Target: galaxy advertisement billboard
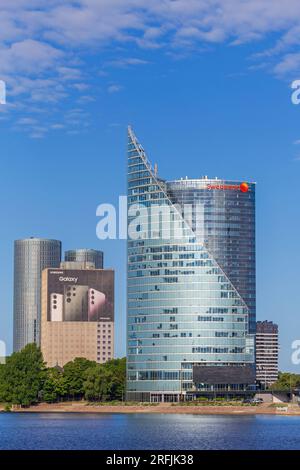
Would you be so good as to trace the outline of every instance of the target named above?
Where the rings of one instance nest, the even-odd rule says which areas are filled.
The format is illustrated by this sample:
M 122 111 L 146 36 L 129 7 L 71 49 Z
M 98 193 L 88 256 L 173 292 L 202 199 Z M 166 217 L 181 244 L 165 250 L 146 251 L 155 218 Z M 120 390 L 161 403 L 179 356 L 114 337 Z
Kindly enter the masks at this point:
M 114 272 L 107 270 L 48 270 L 48 299 L 47 320 L 51 322 L 93 322 L 114 321 Z

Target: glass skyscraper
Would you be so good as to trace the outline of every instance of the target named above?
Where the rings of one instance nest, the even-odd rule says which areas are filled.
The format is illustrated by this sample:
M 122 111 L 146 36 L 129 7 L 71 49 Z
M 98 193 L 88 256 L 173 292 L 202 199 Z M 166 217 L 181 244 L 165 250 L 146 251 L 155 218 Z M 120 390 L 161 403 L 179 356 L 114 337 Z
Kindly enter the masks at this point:
M 41 294 L 42 272 L 45 268 L 59 268 L 61 259 L 61 241 L 53 240 L 34 238 L 15 241 L 14 252 L 14 346 L 14 351 L 19 351 L 29 343 L 35 343 L 40 345 L 41 311 Z
M 214 179 L 182 179 L 169 182 L 161 179 L 157 173 L 157 167 L 152 168 L 143 149 L 129 127 L 128 140 L 128 245 L 127 380 L 127 398 L 131 400 L 154 401 L 174 401 L 207 393 L 243 393 L 255 384 L 255 329 L 256 325 L 255 296 L 255 184 Z

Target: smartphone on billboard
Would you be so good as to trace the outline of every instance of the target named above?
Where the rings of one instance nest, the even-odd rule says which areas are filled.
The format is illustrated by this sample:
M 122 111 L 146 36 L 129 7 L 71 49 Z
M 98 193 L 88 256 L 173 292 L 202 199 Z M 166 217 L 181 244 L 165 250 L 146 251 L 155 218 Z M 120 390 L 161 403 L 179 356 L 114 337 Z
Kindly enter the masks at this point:
M 90 288 L 88 292 L 88 301 L 89 305 L 88 316 L 89 321 L 99 321 L 99 317 L 103 311 L 106 301 L 106 295 L 103 293 L 94 289 Z
M 64 296 L 61 294 L 56 293 L 52 293 L 51 295 L 50 302 L 50 321 L 53 322 L 62 322 L 63 320 L 63 302 Z
M 88 321 L 88 293 L 89 289 L 88 286 L 68 285 L 64 287 L 64 321 Z

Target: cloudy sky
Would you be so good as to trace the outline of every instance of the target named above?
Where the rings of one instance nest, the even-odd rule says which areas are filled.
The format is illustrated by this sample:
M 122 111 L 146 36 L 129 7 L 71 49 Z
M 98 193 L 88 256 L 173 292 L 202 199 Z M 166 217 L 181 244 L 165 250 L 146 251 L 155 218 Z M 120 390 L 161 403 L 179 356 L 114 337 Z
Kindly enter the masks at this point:
M 2 0 L 0 14 L 0 72 L 2 80 L 6 81 L 10 99 L 3 118 L 17 129 L 26 131 L 35 139 L 55 131 L 75 132 L 91 124 L 87 119 L 86 111 L 102 92 L 117 93 L 122 90 L 122 83 L 115 83 L 115 74 L 110 73 L 113 68 L 138 67 L 149 65 L 147 58 L 157 56 L 182 60 L 188 56 L 208 52 L 221 45 L 228 47 L 240 47 L 246 44 L 252 45 L 245 69 L 261 69 L 283 79 L 299 69 L 300 63 L 299 41 L 300 37 L 300 11 L 298 0 L 254 0 L 250 1 L 240 0 L 188 0 L 80 0 L 76 1 L 54 0 Z
M 118 354 L 124 354 L 125 282 L 125 245 L 121 242 L 100 242 L 95 235 L 97 205 L 103 202 L 116 202 L 118 195 L 125 193 L 126 125 L 132 124 L 149 153 L 150 159 L 158 162 L 161 176 L 168 179 L 188 175 L 192 177 L 207 175 L 258 181 L 257 241 L 258 245 L 258 318 L 275 320 L 280 324 L 282 343 L 282 368 L 291 369 L 291 342 L 300 336 L 299 293 L 299 220 L 300 108 L 291 103 L 291 82 L 300 78 L 300 9 L 298 0 L 117 0 L 0 0 L 0 77 L 7 85 L 7 105 L 0 105 L 1 208 L 3 223 L 1 229 L 1 260 L 2 309 L 0 320 L 0 339 L 4 337 L 11 351 L 12 323 L 12 240 L 32 235 L 63 239 L 65 249 L 82 246 L 101 248 L 106 252 L 106 265 L 117 268 Z

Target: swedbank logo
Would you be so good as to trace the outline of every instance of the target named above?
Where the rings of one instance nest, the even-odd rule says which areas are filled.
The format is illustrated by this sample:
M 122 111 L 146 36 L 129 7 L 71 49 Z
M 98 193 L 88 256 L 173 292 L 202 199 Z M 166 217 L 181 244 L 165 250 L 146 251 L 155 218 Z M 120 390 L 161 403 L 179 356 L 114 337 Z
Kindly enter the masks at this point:
M 207 187 L 208 190 L 231 190 L 240 191 L 244 193 L 248 192 L 249 190 L 249 185 L 245 182 L 244 182 L 239 185 L 219 184 L 208 184 Z

